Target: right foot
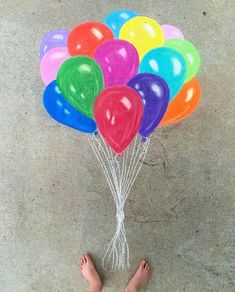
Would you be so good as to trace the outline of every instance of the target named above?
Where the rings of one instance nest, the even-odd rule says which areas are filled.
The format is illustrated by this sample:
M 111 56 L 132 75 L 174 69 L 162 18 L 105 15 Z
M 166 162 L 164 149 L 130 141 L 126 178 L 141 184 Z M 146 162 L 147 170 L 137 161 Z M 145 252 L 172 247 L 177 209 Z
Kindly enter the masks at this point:
M 126 288 L 125 292 L 138 292 L 141 288 L 148 280 L 150 276 L 151 272 L 151 270 L 149 265 L 145 260 L 141 261 L 135 273 L 128 284 Z
M 102 290 L 103 285 L 99 275 L 97 272 L 95 267 L 89 254 L 85 254 L 81 259 L 80 266 L 80 270 L 84 278 L 86 279 L 90 286 L 90 291 L 95 292 L 101 292 Z

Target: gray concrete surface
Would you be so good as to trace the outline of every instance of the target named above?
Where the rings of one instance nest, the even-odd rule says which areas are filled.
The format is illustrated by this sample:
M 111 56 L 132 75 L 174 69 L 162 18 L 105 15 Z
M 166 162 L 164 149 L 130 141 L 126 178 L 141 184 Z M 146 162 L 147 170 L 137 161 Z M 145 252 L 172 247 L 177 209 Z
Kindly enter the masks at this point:
M 188 1 L 177 0 L 171 1 L 137 0 L 121 1 L 69 0 L 49 1 L 24 0 L 18 1 L 0 0 L 0 193 L 0 292 L 87 292 L 86 284 L 79 273 L 79 258 L 86 251 L 92 252 L 105 280 L 104 292 L 122 291 L 139 259 L 143 257 L 149 260 L 153 269 L 152 279 L 143 291 L 158 292 L 208 292 L 235 291 L 235 227 L 234 162 L 234 62 L 234 33 L 232 29 L 234 14 L 233 1 Z M 85 136 L 56 123 L 49 118 L 43 108 L 41 98 L 44 87 L 39 76 L 38 48 L 41 38 L 49 30 L 62 27 L 72 28 L 78 21 L 93 20 L 101 21 L 110 10 L 127 7 L 154 18 L 161 23 L 172 23 L 182 28 L 186 37 L 197 45 L 202 55 L 202 65 L 199 76 L 203 90 L 203 99 L 197 112 L 188 119 L 176 125 L 157 131 L 154 136 L 146 162 L 127 202 L 126 209 L 126 227 L 131 253 L 131 269 L 125 272 L 115 273 L 104 273 L 100 266 L 104 248 L 113 234 L 115 226 L 115 211 L 113 201 L 99 165 L 91 151 Z

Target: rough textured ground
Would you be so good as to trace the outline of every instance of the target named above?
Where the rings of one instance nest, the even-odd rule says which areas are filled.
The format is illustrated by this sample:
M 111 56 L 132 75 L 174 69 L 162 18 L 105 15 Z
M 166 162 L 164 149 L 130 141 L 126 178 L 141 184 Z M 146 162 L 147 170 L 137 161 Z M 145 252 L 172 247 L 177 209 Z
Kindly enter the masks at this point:
M 91 151 L 85 136 L 56 123 L 49 118 L 42 106 L 41 98 L 44 87 L 40 79 L 38 49 L 41 38 L 49 30 L 62 27 L 70 28 L 80 21 L 91 20 L 101 21 L 110 10 L 127 7 L 156 19 L 161 23 L 172 23 L 182 28 L 186 37 L 198 46 L 202 57 L 202 66 L 199 76 L 203 90 L 203 99 L 197 112 L 190 118 L 174 126 L 159 130 L 155 134 L 144 166 L 126 204 L 126 227 L 131 253 L 131 270 L 119 273 L 102 273 L 105 279 L 105 292 L 122 291 L 127 280 L 140 258 L 144 257 L 149 260 L 154 270 L 152 278 L 143 291 L 180 292 L 208 292 L 235 291 L 235 227 L 234 166 L 234 86 L 234 32 L 232 35 L 232 19 L 234 15 L 233 1 L 188 1 L 184 0 L 160 1 L 149 0 L 133 1 L 60 0 L 56 1 L 23 0 L 19 1 L 0 0 L 0 202 L 0 292 L 85 292 L 87 288 L 79 273 L 79 258 L 86 251 L 92 251 L 99 268 L 104 249 L 115 230 L 115 211 L 113 201 L 99 165 Z

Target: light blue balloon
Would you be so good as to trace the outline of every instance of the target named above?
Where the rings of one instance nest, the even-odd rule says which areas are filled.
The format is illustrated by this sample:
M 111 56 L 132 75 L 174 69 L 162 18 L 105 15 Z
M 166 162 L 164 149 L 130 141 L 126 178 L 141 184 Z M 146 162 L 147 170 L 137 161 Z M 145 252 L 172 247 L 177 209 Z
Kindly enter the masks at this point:
M 145 55 L 140 65 L 140 73 L 146 72 L 155 74 L 159 76 L 165 80 L 170 90 L 170 101 L 174 98 L 179 91 L 183 85 L 186 77 L 186 63 L 182 55 L 175 50 L 170 48 L 164 47 L 160 47 L 162 48 L 157 48 L 150 51 Z
M 96 124 L 94 120 L 87 117 L 76 110 L 70 105 L 61 93 L 55 81 L 52 81 L 46 88 L 43 97 L 43 103 L 45 108 L 51 117 L 62 124 L 80 131 L 87 133 L 95 133 L 97 130 Z
M 136 12 L 129 10 L 117 10 L 119 11 L 114 11 L 109 14 L 104 20 L 103 23 L 109 27 L 113 32 L 115 36 L 115 38 L 119 38 L 119 33 L 122 26 L 129 20 L 134 17 L 138 16 Z

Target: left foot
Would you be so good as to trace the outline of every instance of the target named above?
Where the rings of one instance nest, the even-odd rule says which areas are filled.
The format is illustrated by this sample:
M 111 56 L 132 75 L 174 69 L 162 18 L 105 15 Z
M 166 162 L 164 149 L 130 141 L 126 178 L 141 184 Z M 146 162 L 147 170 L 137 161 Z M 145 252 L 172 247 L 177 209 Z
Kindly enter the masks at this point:
M 149 264 L 144 260 L 142 260 L 137 268 L 136 272 L 135 273 L 128 284 L 126 288 L 125 292 L 138 292 L 141 288 L 148 280 L 150 276 L 151 272 L 151 270 Z
M 80 270 L 83 276 L 89 284 L 90 286 L 90 291 L 93 292 L 101 292 L 102 290 L 103 284 L 98 273 L 97 272 L 95 267 L 89 254 L 85 254 L 81 259 L 80 266 Z

